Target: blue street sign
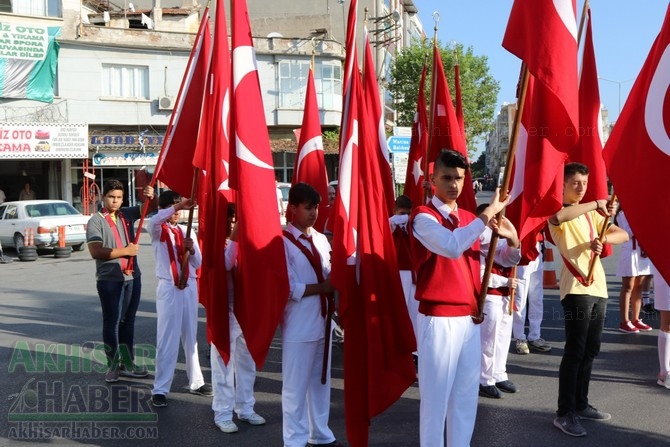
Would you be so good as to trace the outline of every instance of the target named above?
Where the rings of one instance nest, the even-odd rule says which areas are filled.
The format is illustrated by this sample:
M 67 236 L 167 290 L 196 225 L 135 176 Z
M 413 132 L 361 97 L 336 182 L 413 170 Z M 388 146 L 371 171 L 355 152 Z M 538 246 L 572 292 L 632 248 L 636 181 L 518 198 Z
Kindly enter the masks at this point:
M 408 153 L 410 148 L 411 138 L 410 136 L 392 136 L 387 139 L 388 148 L 391 153 Z

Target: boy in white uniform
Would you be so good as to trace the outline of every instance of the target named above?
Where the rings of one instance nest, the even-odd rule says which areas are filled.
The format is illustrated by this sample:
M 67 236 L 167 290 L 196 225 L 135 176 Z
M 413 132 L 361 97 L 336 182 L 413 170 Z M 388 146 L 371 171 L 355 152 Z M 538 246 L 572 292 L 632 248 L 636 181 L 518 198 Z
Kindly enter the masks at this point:
M 509 311 L 510 297 L 511 290 L 517 287 L 518 279 L 510 276 L 512 267 L 518 263 L 521 258 L 520 245 L 516 230 L 508 219 L 503 217 L 502 225 L 508 229 L 509 235 L 506 239 L 499 238 L 495 249 L 494 264 L 488 282 L 488 289 L 484 305 L 484 320 L 481 325 L 481 341 L 482 351 L 479 396 L 498 399 L 502 397 L 500 391 L 511 393 L 517 392 L 516 386 L 509 380 L 506 371 L 506 364 L 511 340 L 513 317 Z M 488 226 L 480 237 L 481 261 L 481 271 L 483 275 L 490 246 L 492 231 Z M 477 208 L 477 212 L 483 212 L 487 205 L 481 205 Z
M 253 393 L 253 389 L 256 376 L 256 367 L 248 348 L 241 328 L 234 314 L 234 281 L 232 271 L 236 264 L 238 252 L 237 235 L 237 226 L 233 226 L 236 218 L 234 204 L 230 203 L 228 209 L 228 233 L 230 237 L 226 243 L 225 252 L 225 265 L 228 277 L 228 293 L 230 348 L 230 357 L 227 367 L 216 346 L 212 343 L 210 357 L 212 372 L 212 381 L 215 391 L 212 407 L 216 426 L 224 433 L 233 433 L 238 431 L 238 427 L 232 419 L 234 410 L 238 416 L 238 420 L 243 421 L 255 426 L 266 424 L 266 419 L 254 412 L 255 399 Z
M 326 323 L 330 324 L 326 317 L 327 295 L 332 294 L 334 290 L 330 282 L 330 245 L 326 237 L 312 228 L 317 219 L 320 196 L 315 189 L 304 183 L 297 183 L 290 188 L 288 206 L 292 219 L 284 232 L 284 241 L 289 275 L 290 293 L 281 324 L 282 340 L 282 395 L 283 439 L 285 447 L 301 447 L 317 445 L 339 445 L 328 425 L 330 405 L 330 354 L 325 384 L 321 384 L 324 350 L 332 350 L 325 342 Z
M 158 279 L 156 294 L 157 331 L 156 372 L 151 402 L 154 407 L 167 407 L 166 396 L 169 392 L 174 375 L 179 348 L 180 338 L 185 354 L 187 375 L 191 393 L 207 396 L 213 395 L 211 386 L 205 383 L 199 363 L 197 344 L 198 306 L 198 295 L 195 270 L 201 266 L 202 258 L 198 245 L 190 238 L 185 238 L 185 227 L 177 224 L 180 210 L 193 208 L 194 204 L 190 199 L 181 198 L 175 191 L 164 191 L 159 197 L 159 211 L 150 219 L 149 228 L 156 265 L 156 275 Z M 181 285 L 182 262 L 183 256 L 188 256 L 188 260 L 185 284 Z

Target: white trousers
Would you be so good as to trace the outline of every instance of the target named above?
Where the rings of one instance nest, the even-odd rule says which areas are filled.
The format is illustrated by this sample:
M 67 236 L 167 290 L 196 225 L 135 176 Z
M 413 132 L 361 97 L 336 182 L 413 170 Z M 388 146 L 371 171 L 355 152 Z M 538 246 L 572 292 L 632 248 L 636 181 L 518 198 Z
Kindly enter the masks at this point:
M 401 282 L 408 310 L 415 336 L 417 333 L 417 322 L 419 303 L 415 298 L 415 294 L 416 286 L 413 282 L 413 278 L 412 271 L 406 270 L 400 270 L 400 274 Z
M 186 371 L 190 390 L 196 390 L 205 384 L 199 361 L 197 343 L 198 306 L 196 279 L 189 279 L 188 286 L 182 290 L 176 288 L 171 280 L 159 279 L 156 292 L 157 333 L 156 354 L 156 370 L 152 394 L 160 394 L 167 395 L 170 390 L 177 362 L 180 339 L 185 355 Z
M 306 342 L 282 342 L 282 378 L 283 382 L 282 391 L 283 439 L 285 447 L 304 447 L 307 442 L 315 444 L 325 444 L 335 441 L 335 437 L 328 425 L 330 405 L 330 354 L 327 373 L 326 384 L 321 384 L 321 376 L 325 338 L 316 341 Z M 332 346 L 328 346 L 329 352 Z
M 477 409 L 481 354 L 480 327 L 474 324 L 471 317 L 439 317 L 427 316 L 419 313 L 418 320 L 419 343 L 418 360 L 418 371 L 420 387 L 420 447 L 460 447 L 469 446 L 475 423 Z
M 523 340 L 536 340 L 541 338 L 541 325 L 543 317 L 543 262 L 540 256 L 526 266 L 521 266 L 517 267 L 517 278 L 525 280 L 519 282 L 516 289 L 515 301 L 517 309 L 514 313 L 513 324 L 513 338 Z M 529 326 L 528 336 L 525 335 L 525 324 L 526 316 L 528 316 Z
M 214 397 L 212 403 L 215 423 L 232 420 L 234 410 L 238 417 L 247 417 L 254 412 L 255 399 L 253 394 L 253 390 L 256 376 L 256 366 L 249 351 L 240 326 L 233 312 L 229 312 L 230 340 L 230 359 L 226 367 L 215 345 L 211 345 L 210 359 L 212 371 L 212 385 L 214 389 Z
M 509 312 L 509 296 L 486 295 L 484 306 L 485 319 L 481 325 L 481 343 L 482 351 L 480 384 L 486 386 L 507 380 L 506 365 L 512 333 L 512 326 L 513 316 Z

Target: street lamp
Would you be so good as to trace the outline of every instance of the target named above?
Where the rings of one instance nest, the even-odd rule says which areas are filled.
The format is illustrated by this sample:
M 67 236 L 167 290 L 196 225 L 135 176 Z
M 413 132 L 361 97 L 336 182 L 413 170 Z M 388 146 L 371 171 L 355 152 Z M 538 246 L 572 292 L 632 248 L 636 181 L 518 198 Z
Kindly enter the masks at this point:
M 634 79 L 635 78 L 622 81 L 620 81 L 609 79 L 604 77 L 598 76 L 598 79 L 601 80 L 613 83 L 618 85 L 618 112 L 617 119 L 621 112 L 621 88 L 622 84 L 627 83 L 634 80 Z

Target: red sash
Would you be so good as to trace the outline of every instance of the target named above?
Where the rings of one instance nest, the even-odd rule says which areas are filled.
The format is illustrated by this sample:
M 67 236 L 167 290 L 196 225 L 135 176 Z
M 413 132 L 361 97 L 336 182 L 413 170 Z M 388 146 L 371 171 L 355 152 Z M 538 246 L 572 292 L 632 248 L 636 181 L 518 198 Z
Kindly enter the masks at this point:
M 184 235 L 179 227 L 173 227 L 164 222 L 161 226 L 161 232 L 160 241 L 166 243 L 171 266 L 171 270 L 175 286 L 183 290 L 187 285 L 181 285 L 177 265 L 181 266 L 182 264 L 185 253 L 184 244 Z M 176 257 L 173 243 L 169 235 L 170 231 L 173 234 L 176 242 L 177 255 Z M 189 276 L 189 266 L 187 262 L 184 274 L 187 279 Z
M 324 281 L 323 270 L 321 259 L 311 237 L 308 237 L 303 234 L 299 237 L 307 240 L 311 246 L 311 251 L 304 245 L 297 240 L 294 235 L 287 230 L 284 230 L 283 233 L 285 237 L 301 250 L 301 252 L 305 255 L 313 269 L 319 282 L 320 283 Z M 321 301 L 321 313 L 322 317 L 326 317 L 328 306 L 335 304 L 330 302 L 331 298 L 323 294 L 320 295 Z
M 116 224 L 112 218 L 108 210 L 105 208 L 100 214 L 105 218 L 114 236 L 117 248 L 124 248 L 125 246 L 121 238 L 119 230 Z M 130 261 L 130 257 L 125 256 L 120 258 L 121 268 L 124 274 L 128 276 L 132 275 L 133 271 L 131 262 Z M 125 238 L 128 243 L 130 241 L 128 229 L 128 222 L 120 211 L 115 214 L 121 221 L 124 231 Z
M 587 287 L 593 284 L 594 280 L 593 277 L 590 281 L 581 274 L 563 255 L 561 255 L 563 259 L 565 265 L 568 270 L 577 280 L 581 284 L 586 287 Z M 589 240 L 593 241 L 595 234 L 594 228 L 588 213 L 584 214 L 584 215 L 589 225 Z M 591 251 L 590 257 L 591 261 L 595 255 L 593 251 Z

